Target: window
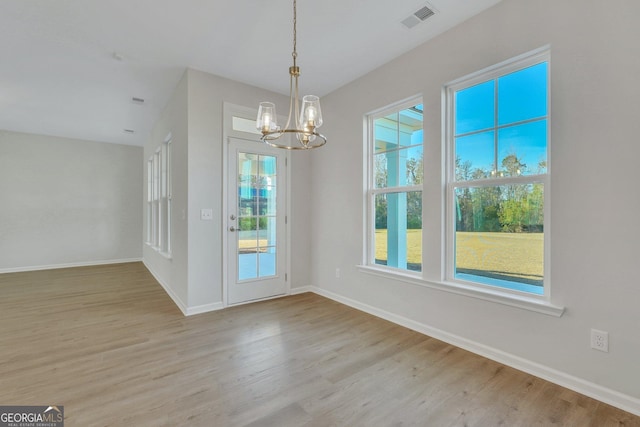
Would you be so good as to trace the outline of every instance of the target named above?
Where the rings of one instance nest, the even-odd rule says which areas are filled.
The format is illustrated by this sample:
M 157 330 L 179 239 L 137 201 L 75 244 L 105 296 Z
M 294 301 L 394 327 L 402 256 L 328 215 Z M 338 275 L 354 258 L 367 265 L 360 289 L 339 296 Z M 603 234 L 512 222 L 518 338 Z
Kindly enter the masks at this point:
M 147 244 L 152 245 L 154 240 L 153 235 L 154 226 L 153 211 L 153 156 L 147 161 L 147 219 L 146 236 L 146 240 Z
M 171 222 L 171 141 L 169 138 L 161 147 L 160 186 L 161 184 L 160 205 L 161 219 L 159 232 L 160 238 L 160 251 L 166 254 L 171 254 L 170 228 Z
M 166 141 L 160 146 L 147 162 L 147 243 L 157 250 L 165 254 L 170 255 L 171 251 L 171 208 L 172 198 L 171 171 L 172 167 L 171 162 L 171 140 L 169 136 Z
M 447 280 L 482 286 L 498 287 L 510 291 L 523 292 L 533 295 L 543 295 L 548 288 L 545 271 L 545 257 L 549 239 L 548 226 L 545 222 L 549 188 L 549 53 L 547 49 L 535 52 L 454 82 L 446 87 L 447 123 L 446 149 L 447 157 Z
M 160 179 L 161 161 L 161 149 L 158 149 L 153 156 L 153 199 L 152 197 L 153 209 L 154 226 L 153 235 L 153 245 L 156 249 L 160 249 L 161 224 L 162 220 L 161 216 L 160 203 L 161 181 Z
M 368 264 L 388 267 L 415 272 L 422 271 L 422 194 L 423 172 L 423 119 L 422 102 L 419 98 L 373 114 L 368 117 L 368 129 L 369 174 L 367 187 L 369 236 L 367 240 Z
M 256 123 L 255 119 L 249 119 L 235 115 L 232 115 L 232 129 L 235 131 L 244 132 L 248 133 L 262 136 L 262 133 L 256 129 Z

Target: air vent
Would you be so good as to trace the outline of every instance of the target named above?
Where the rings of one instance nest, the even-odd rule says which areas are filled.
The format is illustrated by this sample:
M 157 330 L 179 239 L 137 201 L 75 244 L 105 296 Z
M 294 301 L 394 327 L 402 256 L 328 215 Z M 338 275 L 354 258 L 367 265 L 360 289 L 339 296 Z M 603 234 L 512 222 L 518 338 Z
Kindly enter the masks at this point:
M 424 21 L 435 14 L 435 12 L 426 6 L 419 10 L 414 13 L 415 16 L 422 21 Z
M 408 28 L 412 28 L 418 24 L 424 21 L 435 14 L 434 10 L 427 6 L 424 6 L 405 19 L 401 22 L 404 26 Z

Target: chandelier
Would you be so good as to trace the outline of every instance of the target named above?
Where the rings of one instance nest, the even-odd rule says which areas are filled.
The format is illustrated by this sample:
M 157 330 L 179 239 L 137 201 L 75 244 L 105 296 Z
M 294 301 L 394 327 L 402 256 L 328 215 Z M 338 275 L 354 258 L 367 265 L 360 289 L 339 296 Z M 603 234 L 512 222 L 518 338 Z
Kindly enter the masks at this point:
M 317 148 L 323 146 L 327 141 L 326 137 L 316 131 L 323 123 L 320 105 L 318 96 L 306 95 L 302 98 L 302 103 L 300 107 L 298 84 L 300 69 L 297 65 L 297 21 L 296 0 L 293 0 L 293 65 L 289 68 L 290 80 L 290 101 L 288 118 L 284 129 L 278 125 L 275 104 L 268 102 L 260 102 L 256 123 L 256 127 L 262 134 L 261 140 L 271 146 L 291 150 L 303 150 Z M 296 138 L 282 138 L 288 134 L 294 134 Z

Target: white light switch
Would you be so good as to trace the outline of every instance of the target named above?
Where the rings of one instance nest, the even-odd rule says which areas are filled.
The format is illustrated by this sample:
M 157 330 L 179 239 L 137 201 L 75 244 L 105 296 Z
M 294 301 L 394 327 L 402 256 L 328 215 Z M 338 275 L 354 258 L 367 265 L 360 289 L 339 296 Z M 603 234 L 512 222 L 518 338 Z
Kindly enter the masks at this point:
M 211 209 L 201 209 L 201 220 L 205 220 L 209 221 L 213 219 L 213 210 Z

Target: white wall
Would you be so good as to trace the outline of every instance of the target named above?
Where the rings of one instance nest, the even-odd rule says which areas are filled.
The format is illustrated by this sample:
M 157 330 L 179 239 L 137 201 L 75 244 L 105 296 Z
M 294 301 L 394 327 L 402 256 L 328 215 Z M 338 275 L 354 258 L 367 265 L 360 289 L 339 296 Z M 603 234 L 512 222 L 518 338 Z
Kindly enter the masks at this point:
M 640 89 L 637 80 L 640 75 L 640 28 L 635 20 L 640 13 L 640 1 L 616 0 L 604 4 L 589 0 L 504 0 L 500 4 L 324 98 L 325 132 L 331 142 L 313 156 L 312 198 L 312 283 L 322 291 L 444 333 L 531 367 L 535 366 L 573 385 L 581 384 L 613 401 L 617 396 L 630 408 L 640 413 L 640 317 L 638 307 L 640 296 L 636 268 L 640 230 L 637 168 L 640 155 Z M 440 280 L 442 226 L 441 93 L 444 83 L 547 44 L 551 44 L 551 200 L 551 266 L 552 302 L 567 307 L 564 316 L 558 318 L 438 290 L 368 275 L 355 268 L 362 262 L 363 221 L 363 117 L 370 111 L 417 94 L 424 95 L 425 121 L 425 235 L 428 240 L 428 261 L 424 266 L 426 279 Z M 598 352 L 589 348 L 590 327 L 610 332 L 610 353 Z M 342 268 L 342 278 L 335 278 L 335 267 Z
M 280 105 L 288 105 L 288 99 L 284 96 L 195 70 L 187 70 L 145 147 L 144 164 L 170 132 L 173 137 L 173 164 L 172 259 L 167 259 L 146 244 L 144 248 L 144 262 L 184 312 L 190 314 L 221 308 L 223 304 L 223 203 L 223 106 L 225 102 L 255 108 L 261 100 L 274 100 Z M 290 223 L 292 234 L 292 262 L 290 279 L 292 287 L 304 287 L 310 284 L 309 230 L 306 225 L 310 216 L 310 198 L 308 190 L 310 163 L 309 157 L 303 153 L 294 155 L 291 161 L 292 197 L 293 202 Z M 199 218 L 202 208 L 213 208 L 213 221 L 204 221 Z
M 255 108 L 262 100 L 272 100 L 279 105 L 288 105 L 288 98 L 265 90 L 195 70 L 188 70 L 189 102 L 189 143 L 188 147 L 189 179 L 189 307 L 197 307 L 223 303 L 222 233 L 224 228 L 222 207 L 223 181 L 223 102 Z M 308 233 L 305 225 L 310 213 L 306 195 L 309 179 L 308 158 L 302 154 L 293 156 L 290 178 L 293 182 L 292 189 L 292 216 L 291 220 L 292 240 L 292 264 L 296 266 L 292 273 L 292 287 L 309 285 L 309 258 L 304 255 L 308 253 Z M 214 208 L 213 221 L 202 221 L 199 217 L 201 208 Z
M 188 208 L 187 204 L 188 194 L 188 163 L 187 159 L 188 141 L 188 106 L 187 73 L 185 72 L 157 123 L 155 124 L 150 137 L 144 147 L 144 156 L 142 160 L 144 171 L 144 196 L 138 203 L 142 203 L 144 215 L 144 226 L 143 230 L 147 230 L 147 217 L 146 212 L 147 188 L 146 183 L 148 160 L 165 140 L 170 133 L 172 137 L 172 203 L 171 226 L 172 255 L 170 259 L 160 254 L 147 244 L 143 244 L 143 260 L 148 269 L 152 272 L 182 310 L 185 311 L 188 305 L 188 231 L 187 222 Z
M 139 202 L 142 196 L 142 148 L 136 147 L 4 131 L 0 131 L 0 271 L 17 271 L 50 267 L 99 263 L 141 258 L 142 214 Z

